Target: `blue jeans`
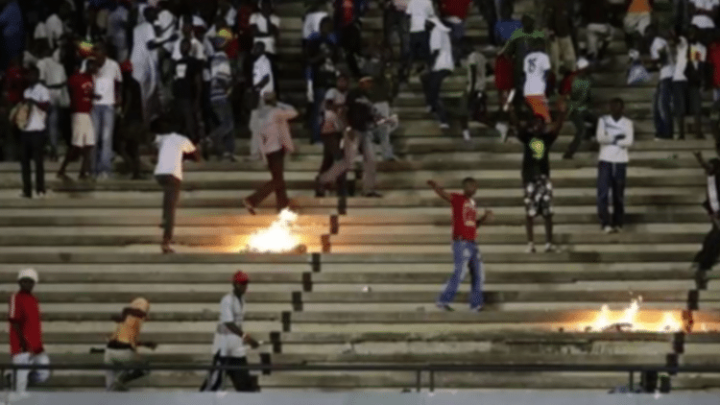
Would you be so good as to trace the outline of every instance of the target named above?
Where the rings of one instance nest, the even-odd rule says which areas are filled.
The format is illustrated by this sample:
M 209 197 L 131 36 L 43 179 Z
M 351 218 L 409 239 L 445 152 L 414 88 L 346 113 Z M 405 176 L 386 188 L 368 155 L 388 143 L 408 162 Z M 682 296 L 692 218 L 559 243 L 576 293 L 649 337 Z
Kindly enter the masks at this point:
M 440 97 L 442 85 L 445 78 L 451 75 L 451 70 L 440 70 L 438 71 L 432 71 L 421 78 L 426 99 L 426 103 L 436 114 L 441 124 L 448 124 L 448 116 Z
M 222 156 L 223 152 L 226 153 L 234 154 L 235 150 L 234 118 L 233 117 L 232 107 L 230 103 L 227 99 L 216 99 L 212 101 L 212 108 L 220 124 L 211 132 L 210 137 L 215 145 L 215 149 L 218 156 Z
M 97 174 L 104 173 L 110 174 L 112 171 L 113 147 L 113 135 L 115 120 L 115 115 L 114 106 L 110 105 L 95 105 L 91 111 L 91 115 L 96 135 L 96 143 L 94 155 L 96 164 L 94 172 Z
M 315 143 L 321 142 L 322 113 L 323 109 L 322 108 L 327 90 L 328 89 L 322 88 L 313 88 L 313 102 L 310 119 L 310 127 L 312 131 L 312 142 Z
M 598 166 L 597 195 L 597 206 L 599 219 L 603 228 L 607 226 L 622 227 L 624 224 L 624 195 L 626 180 L 626 175 L 627 163 L 613 163 L 601 161 Z M 609 199 L 611 190 L 612 192 L 613 214 L 611 219 L 609 212 Z
M 57 150 L 59 134 L 60 130 L 60 107 L 53 105 L 51 105 L 48 112 L 47 119 L 47 126 L 49 138 L 50 145 L 53 151 Z
M 659 81 L 657 87 L 656 92 L 654 97 L 653 112 L 656 134 L 656 138 L 667 139 L 673 139 L 673 126 L 672 103 L 672 78 L 668 78 Z
M 454 272 L 446 284 L 442 293 L 438 298 L 438 304 L 450 304 L 454 299 L 460 282 L 463 280 L 469 269 L 471 278 L 470 308 L 477 308 L 483 306 L 483 298 L 482 289 L 484 281 L 484 267 L 479 250 L 475 242 L 460 240 L 453 241 Z

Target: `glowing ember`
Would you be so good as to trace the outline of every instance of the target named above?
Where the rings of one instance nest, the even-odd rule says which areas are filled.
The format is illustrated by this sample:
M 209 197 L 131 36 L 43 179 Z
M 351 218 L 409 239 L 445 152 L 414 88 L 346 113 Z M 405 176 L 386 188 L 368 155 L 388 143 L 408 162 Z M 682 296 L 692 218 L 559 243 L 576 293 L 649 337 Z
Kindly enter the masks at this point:
M 603 305 L 595 320 L 585 327 L 585 331 L 599 332 L 608 331 L 631 332 L 677 332 L 683 330 L 683 323 L 677 311 L 640 311 L 640 303 L 643 301 L 641 296 L 637 300 L 633 300 L 628 308 L 622 311 L 611 311 L 607 305 Z
M 284 209 L 279 215 L 278 219 L 273 222 L 268 228 L 258 231 L 251 235 L 246 247 L 247 251 L 258 253 L 282 253 L 297 250 L 300 245 L 298 236 L 293 233 L 293 227 L 299 216 L 288 209 Z

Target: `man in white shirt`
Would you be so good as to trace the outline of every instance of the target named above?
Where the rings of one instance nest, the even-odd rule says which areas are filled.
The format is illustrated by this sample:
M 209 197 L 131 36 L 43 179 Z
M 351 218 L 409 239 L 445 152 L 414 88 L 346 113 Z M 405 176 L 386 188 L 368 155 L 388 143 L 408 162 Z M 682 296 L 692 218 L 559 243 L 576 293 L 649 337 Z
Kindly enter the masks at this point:
M 167 118 L 161 118 L 158 123 L 158 133 L 155 142 L 158 152 L 157 164 L 154 173 L 156 180 L 163 190 L 163 205 L 162 226 L 164 230 L 161 248 L 163 254 L 174 253 L 170 246 L 172 240 L 175 217 L 183 176 L 183 159 L 186 154 L 192 154 L 193 160 L 200 161 L 200 156 L 195 146 L 187 137 L 170 131 L 170 125 Z
M 328 17 L 328 13 L 324 9 L 325 2 L 322 0 L 317 0 L 311 4 L 303 19 L 302 37 L 303 41 L 303 48 L 304 50 L 308 39 L 314 34 L 320 32 L 320 24 L 324 18 Z
M 220 314 L 214 337 L 213 348 L 213 366 L 235 366 L 239 367 L 247 365 L 247 345 L 255 349 L 261 344 L 244 331 L 243 325 L 244 321 L 245 305 L 244 295 L 247 291 L 249 280 L 248 275 L 242 271 L 237 271 L 232 278 L 233 291 L 225 295 L 220 302 Z M 204 382 L 200 390 L 202 392 L 210 392 L 222 390 L 224 373 L 230 378 L 236 391 L 241 392 L 250 392 L 255 391 L 253 380 L 248 370 L 212 370 Z
M 676 118 L 678 122 L 679 139 L 685 139 L 685 115 L 694 115 L 696 138 L 703 139 L 701 128 L 701 108 L 702 104 L 701 91 L 704 79 L 705 63 L 707 59 L 707 48 L 699 41 L 698 32 L 696 26 L 690 26 L 687 32 L 687 37 L 680 37 L 677 46 L 677 54 L 673 80 L 673 106 Z
M 57 161 L 57 151 L 60 128 L 61 117 L 66 115 L 69 104 L 69 96 L 67 88 L 67 78 L 64 67 L 52 57 L 52 50 L 43 43 L 39 46 L 41 49 L 42 58 L 37 64 L 40 82 L 49 90 L 51 98 L 51 104 L 47 120 L 48 132 L 51 149 L 50 157 L 52 161 Z
M 101 97 L 95 99 L 93 103 L 92 118 L 96 136 L 96 161 L 95 174 L 102 180 L 107 179 L 112 171 L 113 147 L 113 134 L 115 122 L 115 104 L 121 104 L 122 84 L 122 75 L 118 63 L 107 57 L 106 46 L 99 42 L 94 48 L 94 52 L 98 66 L 98 70 L 95 76 L 95 94 Z
M 430 36 L 429 46 L 431 54 L 430 72 L 421 78 L 426 99 L 426 103 L 430 111 L 436 113 L 440 123 L 440 128 L 445 129 L 449 128 L 448 116 L 440 98 L 440 94 L 443 82 L 445 78 L 451 75 L 454 68 L 454 63 L 452 51 L 452 46 L 449 33 L 450 31 L 439 19 L 434 18 L 426 21 L 426 29 L 431 33 Z
M 551 123 L 551 118 L 546 95 L 547 75 L 551 67 L 550 61 L 548 55 L 543 51 L 544 47 L 544 40 L 538 39 L 533 42 L 532 51 L 524 58 L 523 69 L 525 74 L 524 95 L 527 103 L 531 108 L 534 115 L 538 115 L 543 117 L 547 123 Z
M 279 17 L 272 12 L 272 6 L 270 2 L 265 1 L 261 3 L 260 11 L 252 14 L 249 21 L 254 35 L 254 43 L 263 42 L 266 47 L 266 51 L 268 54 L 275 55 L 276 51 L 276 40 L 278 35 L 280 22 Z
M 413 63 L 420 61 L 422 64 L 429 63 L 429 39 L 430 31 L 426 26 L 426 22 L 432 18 L 437 18 L 431 0 L 409 0 L 405 11 L 409 18 L 409 54 L 407 59 L 408 67 L 412 67 Z
M 253 56 L 255 60 L 253 64 L 253 80 L 252 84 L 255 90 L 258 94 L 261 100 L 266 93 L 277 93 L 275 87 L 276 80 L 273 73 L 272 64 L 266 52 L 264 43 L 258 41 L 253 48 Z
M 26 126 L 21 130 L 20 141 L 20 157 L 23 189 L 22 198 L 32 198 L 31 161 L 34 161 L 36 173 L 35 189 L 37 198 L 45 197 L 44 156 L 44 149 L 46 134 L 46 128 L 47 113 L 50 108 L 50 95 L 48 89 L 39 82 L 39 71 L 37 67 L 32 66 L 27 69 L 26 78 L 28 85 L 23 94 L 23 101 L 30 105 L 30 111 Z
M 653 113 L 656 133 L 655 139 L 673 140 L 672 92 L 672 81 L 675 69 L 674 68 L 672 51 L 668 42 L 666 33 L 659 34 L 654 39 L 651 45 L 650 53 L 652 60 L 659 69 L 659 78 L 654 98 Z M 655 30 L 651 26 L 650 31 Z
M 622 99 L 616 98 L 610 101 L 610 114 L 599 118 L 596 136 L 600 147 L 597 188 L 597 207 L 602 229 L 605 233 L 611 233 L 621 231 L 624 224 L 624 196 L 628 159 L 628 148 L 632 146 L 634 141 L 634 133 L 633 122 L 624 116 L 624 103 Z M 612 193 L 613 213 L 611 218 L 609 211 L 609 199 L 611 189 Z

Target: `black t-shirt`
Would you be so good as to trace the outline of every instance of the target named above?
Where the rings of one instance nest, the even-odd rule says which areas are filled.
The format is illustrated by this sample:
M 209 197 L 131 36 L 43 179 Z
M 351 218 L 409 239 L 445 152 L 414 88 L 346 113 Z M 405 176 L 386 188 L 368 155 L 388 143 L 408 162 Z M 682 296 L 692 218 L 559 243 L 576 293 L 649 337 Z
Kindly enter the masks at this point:
M 353 89 L 348 94 L 346 98 L 347 114 L 348 124 L 352 129 L 360 131 L 365 131 L 369 130 L 372 123 L 374 123 L 373 106 L 366 93 L 359 89 Z
M 129 107 L 127 111 L 125 111 L 124 120 L 126 122 L 143 122 L 142 94 L 139 82 L 133 78 L 124 75 L 122 87 L 123 95 L 123 105 L 129 101 Z
M 552 132 L 547 132 L 543 134 L 534 134 L 528 131 L 524 130 L 519 133 L 518 139 L 524 144 L 524 153 L 522 173 L 524 183 L 531 181 L 539 175 L 545 175 L 549 177 L 549 155 L 550 149 L 557 138 L 558 133 Z
M 185 58 L 175 61 L 173 75 L 173 94 L 176 99 L 194 99 L 196 96 L 196 89 L 195 82 L 196 76 L 202 72 L 202 61 L 192 57 L 185 57 Z
M 337 72 L 334 60 L 336 55 L 336 47 L 329 38 L 318 37 L 310 38 L 307 48 L 308 58 L 313 59 L 320 55 L 327 53 L 330 57 L 321 58 L 319 62 L 311 64 L 311 70 L 313 82 L 313 87 L 318 88 L 323 88 L 327 89 L 335 86 L 337 78 Z

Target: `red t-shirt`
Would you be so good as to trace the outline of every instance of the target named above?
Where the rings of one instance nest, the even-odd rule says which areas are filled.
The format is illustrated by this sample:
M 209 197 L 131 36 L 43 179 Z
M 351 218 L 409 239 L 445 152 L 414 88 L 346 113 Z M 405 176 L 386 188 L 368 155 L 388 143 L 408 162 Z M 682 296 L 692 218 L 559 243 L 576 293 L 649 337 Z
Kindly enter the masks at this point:
M 90 113 L 93 104 L 94 86 L 94 81 L 92 75 L 78 72 L 72 75 L 68 81 L 69 90 L 71 99 L 71 108 L 73 113 Z
M 465 20 L 468 14 L 470 4 L 472 0 L 444 0 L 441 5 L 441 13 L 443 17 L 454 16 L 460 18 L 461 20 Z
M 11 296 L 9 305 L 8 320 L 11 322 L 9 326 L 11 354 L 16 355 L 22 353 L 19 338 L 12 323 L 18 324 L 21 332 L 28 346 L 27 348 L 31 353 L 38 354 L 44 351 L 42 340 L 39 303 L 33 294 L 20 291 Z
M 715 42 L 709 45 L 708 54 L 708 61 L 712 67 L 713 75 L 713 88 L 720 88 L 720 43 Z
M 463 195 L 464 194 L 453 193 L 451 195 L 451 199 L 453 218 L 453 239 L 463 239 L 469 241 L 475 241 L 477 234 L 477 223 L 476 225 L 477 211 L 476 204 L 474 200 Z
M 23 94 L 25 87 L 23 71 L 22 67 L 10 67 L 6 69 L 6 75 L 4 89 L 7 94 L 7 99 L 10 103 L 12 105 L 19 103 L 23 98 Z
M 500 91 L 508 91 L 514 89 L 513 76 L 513 65 L 512 60 L 508 57 L 504 55 L 498 55 L 495 61 L 495 82 L 496 88 Z

